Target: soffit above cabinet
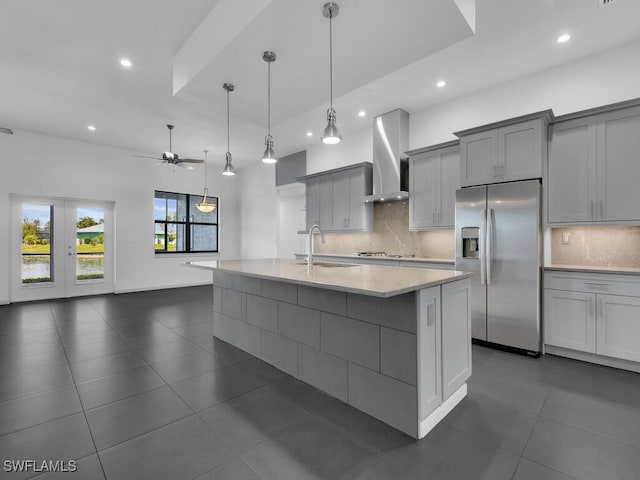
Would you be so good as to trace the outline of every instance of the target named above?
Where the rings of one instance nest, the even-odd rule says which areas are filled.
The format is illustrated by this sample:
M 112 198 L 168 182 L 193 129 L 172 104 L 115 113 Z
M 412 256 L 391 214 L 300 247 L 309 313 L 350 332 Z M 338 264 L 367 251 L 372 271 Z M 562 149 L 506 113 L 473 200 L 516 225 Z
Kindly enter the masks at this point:
M 303 176 L 296 179 L 297 182 L 304 183 L 318 178 L 359 168 L 372 168 L 373 166 L 371 162 L 362 162 L 334 169 L 316 173 Z

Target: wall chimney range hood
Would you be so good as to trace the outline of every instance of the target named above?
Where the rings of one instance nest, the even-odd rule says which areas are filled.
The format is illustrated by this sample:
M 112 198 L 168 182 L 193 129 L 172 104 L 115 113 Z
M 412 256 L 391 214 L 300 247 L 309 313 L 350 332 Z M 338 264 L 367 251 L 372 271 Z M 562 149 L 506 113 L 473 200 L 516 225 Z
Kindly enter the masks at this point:
M 375 202 L 403 200 L 408 198 L 408 157 L 404 152 L 408 150 L 409 140 L 409 114 L 400 108 L 374 118 L 373 127 L 373 195 L 364 197 L 364 202 Z

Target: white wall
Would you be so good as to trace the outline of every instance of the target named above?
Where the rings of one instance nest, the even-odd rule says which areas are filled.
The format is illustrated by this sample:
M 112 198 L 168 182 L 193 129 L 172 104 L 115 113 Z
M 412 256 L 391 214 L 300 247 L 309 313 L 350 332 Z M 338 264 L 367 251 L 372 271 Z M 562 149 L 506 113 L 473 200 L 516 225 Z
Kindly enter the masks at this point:
M 200 194 L 204 185 L 204 169 L 198 165 L 193 172 L 167 166 L 153 167 L 155 161 L 135 158 L 130 151 L 20 131 L 16 131 L 15 135 L 0 135 L 0 147 L 4 160 L 0 178 L 0 297 L 0 303 L 8 303 L 10 296 L 9 288 L 10 262 L 10 194 L 21 194 L 41 196 L 115 201 L 116 263 L 115 292 L 133 291 L 210 282 L 210 273 L 179 266 L 187 259 L 214 258 L 214 254 L 198 254 L 155 257 L 153 249 L 153 206 L 154 190 Z M 209 168 L 209 192 L 220 197 L 220 258 L 237 258 L 239 254 L 238 239 L 240 235 L 236 193 L 236 180 L 223 177 L 215 168 Z
M 425 109 L 410 114 L 410 150 L 456 139 L 452 132 L 551 108 L 557 116 L 564 114 L 640 97 L 640 42 L 636 42 L 565 65 Z M 314 173 L 364 161 L 372 161 L 372 127 L 369 121 L 367 127 L 357 132 L 343 132 L 343 140 L 340 144 L 330 146 L 319 143 L 307 148 L 307 174 Z M 271 176 L 261 176 L 262 167 L 249 167 L 241 173 L 250 177 L 245 184 L 252 188 L 254 210 L 248 203 L 243 206 L 241 222 L 243 233 L 248 227 L 251 232 L 251 245 L 269 245 L 269 249 L 262 251 L 270 256 L 278 250 L 270 247 L 274 234 L 272 230 L 255 228 L 254 224 L 258 219 L 261 223 L 277 221 L 276 211 L 266 207 L 255 197 L 257 192 L 271 202 L 276 191 Z M 251 253 L 243 241 L 242 255 Z M 411 111 L 411 105 L 399 106 Z M 287 250 L 284 243 L 279 250 Z
M 275 166 L 261 163 L 238 170 L 236 177 L 238 184 L 238 196 L 241 232 L 239 256 L 243 258 L 275 258 L 277 254 L 278 214 L 278 199 L 275 187 Z

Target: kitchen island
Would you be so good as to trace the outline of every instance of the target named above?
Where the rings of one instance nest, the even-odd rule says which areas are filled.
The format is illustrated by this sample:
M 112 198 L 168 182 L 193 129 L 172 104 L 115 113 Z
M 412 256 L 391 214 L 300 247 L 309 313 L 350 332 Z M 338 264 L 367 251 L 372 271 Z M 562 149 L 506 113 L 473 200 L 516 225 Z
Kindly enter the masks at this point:
M 324 262 L 308 267 L 304 262 L 286 259 L 187 262 L 187 266 L 211 270 L 213 278 L 213 335 L 255 356 L 289 374 L 416 438 L 422 438 L 458 403 L 466 396 L 466 381 L 471 374 L 471 346 L 468 273 L 443 270 L 347 264 Z

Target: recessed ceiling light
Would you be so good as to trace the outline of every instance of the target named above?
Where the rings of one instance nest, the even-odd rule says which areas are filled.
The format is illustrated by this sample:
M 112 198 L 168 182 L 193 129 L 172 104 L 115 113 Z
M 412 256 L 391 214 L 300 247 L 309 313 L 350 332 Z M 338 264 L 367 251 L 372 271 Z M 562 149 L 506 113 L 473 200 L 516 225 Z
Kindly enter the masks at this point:
M 570 40 L 571 36 L 569 34 L 565 33 L 566 34 L 562 34 L 557 38 L 557 42 L 560 43 L 564 43 Z
M 95 131 L 96 129 L 96 127 L 92 125 L 90 125 L 86 128 L 91 131 Z
M 359 117 L 364 117 L 366 114 L 366 112 L 364 111 L 359 111 L 358 114 Z
M 313 134 L 311 131 L 307 131 L 306 134 L 306 136 L 310 137 L 314 135 Z
M 122 58 L 120 61 L 121 66 L 128 68 L 132 67 L 132 63 L 129 59 L 125 58 Z
M 445 86 L 446 86 L 446 82 L 443 80 L 441 80 L 436 83 L 436 84 L 437 87 L 441 88 Z

